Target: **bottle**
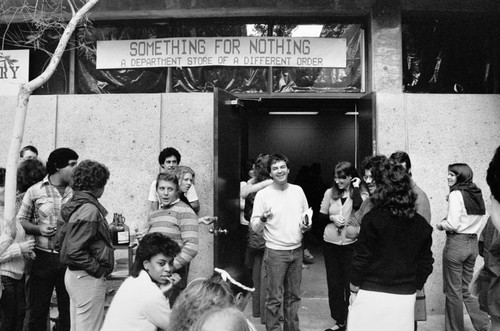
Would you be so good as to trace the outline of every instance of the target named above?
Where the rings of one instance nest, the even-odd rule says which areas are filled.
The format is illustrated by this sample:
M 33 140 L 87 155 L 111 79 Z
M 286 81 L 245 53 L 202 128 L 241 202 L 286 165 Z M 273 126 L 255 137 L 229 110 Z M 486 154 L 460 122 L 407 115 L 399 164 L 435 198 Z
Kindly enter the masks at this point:
M 125 223 L 125 218 L 120 214 L 114 213 L 113 220 L 110 226 L 111 237 L 113 245 L 130 245 L 130 231 L 129 227 Z

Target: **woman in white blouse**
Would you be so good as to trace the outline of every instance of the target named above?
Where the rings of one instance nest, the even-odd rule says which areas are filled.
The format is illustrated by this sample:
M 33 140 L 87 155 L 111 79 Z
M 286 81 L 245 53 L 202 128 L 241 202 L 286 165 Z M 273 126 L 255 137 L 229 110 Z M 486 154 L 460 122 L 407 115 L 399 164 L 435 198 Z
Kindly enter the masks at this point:
M 443 291 L 446 296 L 445 313 L 445 331 L 464 331 L 463 308 L 464 303 L 475 330 L 488 330 L 490 323 L 488 315 L 479 309 L 479 304 L 477 298 L 470 296 L 469 285 L 472 279 L 476 258 L 478 254 L 478 240 L 477 235 L 480 230 L 485 212 L 485 207 L 481 191 L 473 182 L 473 170 L 465 163 L 456 163 L 448 165 L 448 184 L 450 191 L 448 198 L 449 207 L 447 217 L 436 226 L 438 230 L 446 231 L 447 236 L 443 254 Z

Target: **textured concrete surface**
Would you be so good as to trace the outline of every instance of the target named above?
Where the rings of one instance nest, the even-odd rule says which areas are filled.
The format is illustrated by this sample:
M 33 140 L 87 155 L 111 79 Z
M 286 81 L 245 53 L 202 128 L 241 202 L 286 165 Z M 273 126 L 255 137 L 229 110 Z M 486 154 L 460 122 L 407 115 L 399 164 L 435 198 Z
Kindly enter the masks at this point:
M 45 162 L 49 154 L 54 148 L 55 144 L 57 104 L 58 96 L 31 96 L 28 108 L 23 139 L 21 146 L 30 145 L 36 146 L 39 152 L 40 159 Z M 0 141 L 2 145 L 0 149 L 0 166 L 5 167 L 7 160 L 7 153 L 9 148 L 13 127 L 17 101 L 17 97 L 3 97 L 0 106 Z
M 407 151 L 411 157 L 413 178 L 416 182 L 427 194 L 430 200 L 433 226 L 447 216 L 447 200 L 448 188 L 446 180 L 448 163 L 463 162 L 469 164 L 474 172 L 474 182 L 482 189 L 488 210 L 490 203 L 490 192 L 485 180 L 486 170 L 495 149 L 500 144 L 500 117 L 498 110 L 500 103 L 500 95 L 471 95 L 403 94 L 377 93 L 377 152 L 388 155 L 397 150 Z M 426 285 L 428 304 L 428 312 L 432 314 L 444 314 L 444 297 L 442 293 L 442 252 L 445 241 L 445 233 L 436 230 L 433 235 L 434 270 Z M 483 264 L 482 258 L 478 257 L 476 268 Z
M 162 94 L 162 108 L 160 142 L 162 149 L 171 146 L 177 148 L 182 155 L 181 164 L 191 167 L 196 174 L 195 179 L 195 185 L 200 203 L 200 209 L 199 216 L 214 215 L 213 203 L 214 199 L 214 107 L 214 101 L 213 94 L 208 93 L 190 94 L 179 93 L 177 94 Z M 213 235 L 208 232 L 210 226 L 200 224 L 200 241 L 199 252 L 191 264 L 190 278 L 204 277 L 212 273 L 213 263 Z M 156 160 L 158 152 L 154 155 Z

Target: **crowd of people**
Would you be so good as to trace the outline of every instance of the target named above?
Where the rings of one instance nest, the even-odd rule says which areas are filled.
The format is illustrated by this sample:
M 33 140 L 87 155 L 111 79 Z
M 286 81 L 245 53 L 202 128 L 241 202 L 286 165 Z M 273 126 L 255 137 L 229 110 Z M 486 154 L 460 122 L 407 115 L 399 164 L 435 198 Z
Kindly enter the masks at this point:
M 290 166 L 288 158 L 281 154 L 259 155 L 248 173 L 251 179 L 240 184 L 241 205 L 242 263 L 222 269 L 215 268 L 213 275 L 189 281 L 189 268 L 199 249 L 199 224 L 211 224 L 213 217 L 198 217 L 200 205 L 194 182 L 195 172 L 187 166 L 180 166 L 181 154 L 171 146 L 160 151 L 158 161 L 162 171 L 151 184 L 148 198 L 150 209 L 148 218 L 137 232 L 138 245 L 130 275 L 120 286 L 106 310 L 107 279 L 115 267 L 114 250 L 106 208 L 99 202 L 111 174 L 106 165 L 92 160 L 78 162 L 79 154 L 68 148 L 59 148 L 51 152 L 45 165 L 40 161 L 36 147 L 27 146 L 21 150 L 17 178 L 17 214 L 11 238 L 3 230 L 0 242 L 11 243 L 0 255 L 0 330 L 47 331 L 50 304 L 55 291 L 58 309 L 57 330 L 186 330 L 257 330 L 242 312 L 251 299 L 253 317 L 260 317 L 267 330 L 299 330 L 299 315 L 303 263 L 310 253 L 305 250 L 307 232 L 320 230 L 326 273 L 328 300 L 332 325 L 327 331 L 343 330 L 356 331 L 408 331 L 417 329 L 417 305 L 425 301 L 424 286 L 433 269 L 431 211 L 428 197 L 412 178 L 410 157 L 404 152 L 366 157 L 361 166 L 361 176 L 351 162 L 343 161 L 335 165 L 332 184 L 318 201 L 309 203 L 306 194 L 309 190 L 289 181 Z M 492 330 L 500 331 L 500 235 L 500 146 L 488 167 L 486 179 L 492 193 L 492 211 L 487 213 L 481 189 L 473 182 L 473 170 L 465 163 L 450 164 L 448 168 L 448 215 L 434 227 L 447 234 L 443 254 L 443 291 L 445 295 L 445 331 L 464 331 L 463 310 L 464 303 L 476 331 Z M 5 169 L 0 169 L 0 212 L 3 216 Z M 485 263 L 473 282 L 474 266 L 478 255 L 483 256 Z

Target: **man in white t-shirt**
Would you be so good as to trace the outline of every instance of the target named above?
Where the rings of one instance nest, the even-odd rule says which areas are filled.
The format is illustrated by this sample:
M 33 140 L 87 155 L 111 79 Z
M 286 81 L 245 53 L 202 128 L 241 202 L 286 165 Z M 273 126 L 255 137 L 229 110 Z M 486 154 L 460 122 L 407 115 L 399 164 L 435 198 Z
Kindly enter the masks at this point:
M 283 304 L 284 330 L 295 331 L 299 330 L 298 310 L 300 306 L 300 290 L 302 275 L 303 252 L 302 245 L 303 232 L 310 230 L 312 223 L 310 216 L 304 217 L 305 213 L 308 209 L 308 204 L 305 194 L 300 186 L 291 184 L 287 181 L 289 172 L 288 159 L 280 154 L 274 154 L 269 157 L 268 167 L 273 183 L 259 191 L 256 195 L 250 224 L 255 232 L 262 232 L 265 240 L 264 266 L 267 277 L 266 295 L 265 304 L 266 309 L 265 320 L 267 330 L 281 330 L 279 319 L 280 308 Z
M 162 168 L 162 173 L 173 174 L 180 163 L 181 159 L 181 155 L 175 148 L 171 147 L 167 147 L 160 152 L 158 159 L 159 164 Z M 154 211 L 159 209 L 159 199 L 156 192 L 156 180 L 154 180 L 151 185 L 149 191 L 148 200 L 150 203 L 150 211 Z M 186 197 L 190 204 L 193 210 L 198 213 L 200 209 L 199 201 L 194 185 L 192 185 L 186 193 Z

